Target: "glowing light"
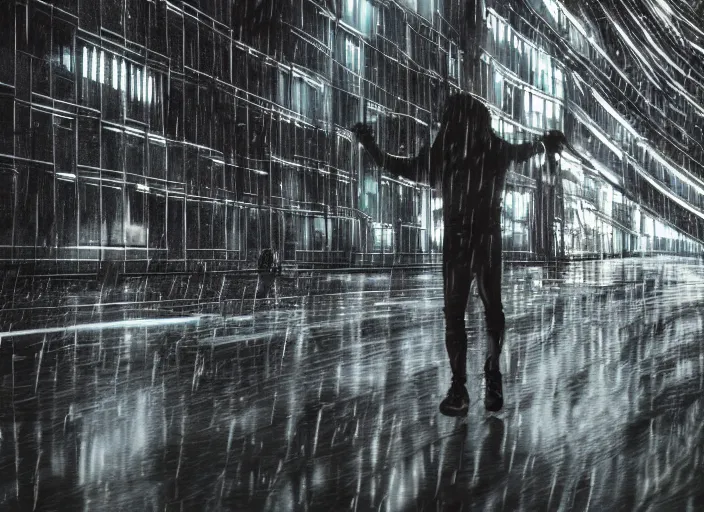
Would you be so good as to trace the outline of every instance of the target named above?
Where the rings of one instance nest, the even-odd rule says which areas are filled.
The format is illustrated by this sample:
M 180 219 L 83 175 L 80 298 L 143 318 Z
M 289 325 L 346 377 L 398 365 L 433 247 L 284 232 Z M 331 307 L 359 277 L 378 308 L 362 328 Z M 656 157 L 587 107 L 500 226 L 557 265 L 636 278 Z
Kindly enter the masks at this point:
M 116 57 L 113 57 L 112 64 L 112 86 L 114 89 L 118 89 L 119 85 L 119 79 L 118 62 Z
M 122 59 L 120 63 L 121 64 L 120 69 L 121 73 L 120 74 L 120 90 L 124 92 L 126 92 L 127 87 L 126 84 L 126 79 L 127 73 L 126 62 Z
M 98 78 L 97 72 L 98 56 L 97 49 L 93 47 L 91 54 L 92 61 L 91 62 L 91 77 L 93 81 L 97 81 L 97 76 Z
M 87 79 L 89 77 L 88 72 L 89 63 L 88 58 L 88 49 L 87 47 L 83 47 L 83 59 L 82 74 L 83 78 Z
M 105 54 L 103 50 L 101 50 L 100 55 L 100 61 L 99 82 L 102 84 L 106 83 L 105 82 Z
M 40 334 L 57 333 L 67 333 L 79 331 L 87 331 L 130 328 L 151 327 L 192 323 L 199 323 L 206 315 L 200 315 L 198 316 L 149 319 L 139 319 L 79 324 L 64 327 L 42 328 L 0 332 L 0 339 L 8 337 L 16 337 Z

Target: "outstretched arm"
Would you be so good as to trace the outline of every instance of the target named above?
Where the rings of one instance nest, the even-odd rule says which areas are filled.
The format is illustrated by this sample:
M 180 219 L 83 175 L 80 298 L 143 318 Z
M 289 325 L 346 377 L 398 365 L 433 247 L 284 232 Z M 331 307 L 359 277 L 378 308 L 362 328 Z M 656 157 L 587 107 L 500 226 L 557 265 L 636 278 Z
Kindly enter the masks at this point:
M 372 157 L 376 164 L 390 173 L 413 182 L 423 181 L 431 175 L 423 173 L 427 170 L 437 169 L 442 163 L 442 148 L 441 137 L 437 138 L 432 146 L 424 145 L 415 157 L 403 157 L 392 155 L 381 150 L 375 140 L 370 128 L 366 125 L 360 123 L 352 129 L 359 141 Z
M 563 146 L 566 142 L 565 135 L 555 129 L 547 133 L 542 137 L 533 142 L 518 144 L 511 144 L 499 138 L 499 144 L 503 153 L 508 158 L 509 162 L 522 163 L 536 155 L 545 152 L 553 154 L 561 151 Z

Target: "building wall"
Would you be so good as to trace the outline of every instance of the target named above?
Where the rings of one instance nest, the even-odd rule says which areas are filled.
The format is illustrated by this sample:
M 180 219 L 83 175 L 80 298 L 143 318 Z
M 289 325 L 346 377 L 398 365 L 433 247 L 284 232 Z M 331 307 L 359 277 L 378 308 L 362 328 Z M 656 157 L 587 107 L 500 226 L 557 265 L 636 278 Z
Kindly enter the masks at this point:
M 285 261 L 379 263 L 436 261 L 442 244 L 441 201 L 427 186 L 402 183 L 379 171 L 354 141 L 348 127 L 363 119 L 374 127 L 381 146 L 394 153 L 410 155 L 429 142 L 445 96 L 450 88 L 470 89 L 493 106 L 495 131 L 508 139 L 522 141 L 551 128 L 563 129 L 585 158 L 560 161 L 555 174 L 540 157 L 511 171 L 505 199 L 504 240 L 506 251 L 526 260 L 555 253 L 571 256 L 643 251 L 698 252 L 704 225 L 691 210 L 703 206 L 693 157 L 680 169 L 644 135 L 635 136 L 604 105 L 588 77 L 607 62 L 576 27 L 562 5 L 556 7 L 559 38 L 544 35 L 551 22 L 540 16 L 540 2 L 517 2 L 514 9 L 477 3 L 474 46 L 459 38 L 466 3 L 443 0 L 376 2 L 368 0 L 272 2 L 280 22 L 252 9 L 258 2 L 106 0 L 57 0 L 49 4 L 28 0 L 2 3 L 0 17 L 0 109 L 5 116 L 0 139 L 0 258 L 5 261 L 30 260 L 58 263 L 73 270 L 93 268 L 101 260 L 127 261 L 135 268 L 162 263 L 175 268 L 205 262 L 212 268 L 252 266 L 261 248 L 279 248 Z M 579 65 L 560 62 L 560 43 L 585 54 Z

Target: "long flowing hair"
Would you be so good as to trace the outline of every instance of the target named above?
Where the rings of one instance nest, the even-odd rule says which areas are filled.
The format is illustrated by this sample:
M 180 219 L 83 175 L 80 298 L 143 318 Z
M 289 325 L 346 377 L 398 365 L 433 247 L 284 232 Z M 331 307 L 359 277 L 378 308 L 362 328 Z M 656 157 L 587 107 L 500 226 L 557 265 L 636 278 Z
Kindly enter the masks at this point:
M 489 109 L 478 99 L 467 93 L 457 93 L 448 97 L 443 113 L 440 130 L 446 132 L 442 135 L 456 138 L 458 143 L 467 144 L 467 151 L 472 151 L 475 147 L 485 145 L 491 135 L 491 115 Z

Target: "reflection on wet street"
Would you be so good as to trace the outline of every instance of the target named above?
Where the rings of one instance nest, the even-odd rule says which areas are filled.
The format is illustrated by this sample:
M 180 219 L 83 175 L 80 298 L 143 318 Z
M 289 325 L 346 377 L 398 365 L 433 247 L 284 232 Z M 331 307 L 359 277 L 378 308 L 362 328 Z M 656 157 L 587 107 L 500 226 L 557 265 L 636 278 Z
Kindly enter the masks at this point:
M 574 263 L 558 268 L 507 268 L 503 283 L 509 330 L 502 358 L 506 406 L 497 416 L 484 412 L 481 397 L 485 341 L 482 305 L 475 295 L 469 306 L 470 353 L 468 387 L 472 401 L 468 418 L 457 420 L 440 416 L 437 408 L 451 380 L 443 341 L 441 281 L 438 273 L 324 274 L 298 298 L 295 286 L 280 286 L 274 304 L 226 315 L 147 317 L 142 321 L 93 318 L 82 328 L 26 331 L 0 337 L 0 510 L 390 510 L 571 510 L 692 510 L 704 497 L 702 390 L 704 386 L 704 267 L 692 260 L 651 258 Z

